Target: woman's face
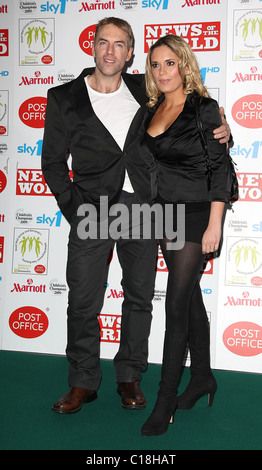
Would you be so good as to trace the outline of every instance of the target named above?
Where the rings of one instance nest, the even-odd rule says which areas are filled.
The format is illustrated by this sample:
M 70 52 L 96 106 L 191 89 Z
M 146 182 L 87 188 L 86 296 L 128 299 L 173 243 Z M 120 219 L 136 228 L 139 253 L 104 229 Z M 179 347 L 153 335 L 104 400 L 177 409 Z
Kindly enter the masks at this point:
M 159 90 L 163 93 L 183 92 L 183 82 L 179 72 L 178 64 L 180 60 L 178 56 L 172 51 L 172 49 L 165 45 L 162 45 L 154 49 L 151 55 L 151 69 L 153 77 L 157 86 Z

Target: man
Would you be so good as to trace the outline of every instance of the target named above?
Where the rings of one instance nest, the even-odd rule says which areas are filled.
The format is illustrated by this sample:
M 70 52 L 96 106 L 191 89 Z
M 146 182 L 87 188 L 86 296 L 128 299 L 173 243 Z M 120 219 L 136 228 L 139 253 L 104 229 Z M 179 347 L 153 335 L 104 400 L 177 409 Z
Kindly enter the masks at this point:
M 143 75 L 123 74 L 123 69 L 132 56 L 133 48 L 133 35 L 130 25 L 120 18 L 104 18 L 97 26 L 93 48 L 95 68 L 85 69 L 79 77 L 71 82 L 49 90 L 47 103 L 42 158 L 43 174 L 61 209 L 71 226 L 68 248 L 67 279 L 69 288 L 68 317 L 68 340 L 66 352 L 69 362 L 69 390 L 52 408 L 56 413 L 69 414 L 80 410 L 83 404 L 96 399 L 101 377 L 99 354 L 100 335 L 98 317 L 103 304 L 105 282 L 111 254 L 115 244 L 122 271 L 123 294 L 121 336 L 119 351 L 114 359 L 115 373 L 122 406 L 127 409 L 143 409 L 147 404 L 139 385 L 142 372 L 147 368 L 148 343 L 151 321 L 152 302 L 156 270 L 157 244 L 153 237 L 147 240 L 130 238 L 130 225 L 126 229 L 126 235 L 120 238 L 100 235 L 102 223 L 93 220 L 99 234 L 95 239 L 82 237 L 77 229 L 80 218 L 78 208 L 84 204 L 97 208 L 100 214 L 104 211 L 99 204 L 102 197 L 107 199 L 109 209 L 116 203 L 123 204 L 131 213 L 132 205 L 140 203 L 152 203 L 156 169 L 153 162 L 146 163 L 137 149 L 136 142 L 147 99 L 145 95 Z M 69 150 L 72 158 L 73 183 L 70 179 L 67 162 Z M 217 138 L 229 137 L 224 125 L 218 131 Z

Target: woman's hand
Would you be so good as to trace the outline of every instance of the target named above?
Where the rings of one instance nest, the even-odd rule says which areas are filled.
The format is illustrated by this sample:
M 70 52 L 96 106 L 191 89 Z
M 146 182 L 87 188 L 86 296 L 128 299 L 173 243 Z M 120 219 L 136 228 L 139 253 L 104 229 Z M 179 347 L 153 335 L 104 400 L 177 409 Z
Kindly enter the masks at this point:
M 202 237 L 202 250 L 203 254 L 213 252 L 218 250 L 219 245 L 221 237 L 222 227 L 222 217 L 224 209 L 225 203 L 219 201 L 215 201 L 211 203 L 211 206 L 208 226 Z
M 218 249 L 221 237 L 221 224 L 217 225 L 218 226 L 211 225 L 209 224 L 206 230 L 203 235 L 202 240 L 202 250 L 203 254 L 207 254 L 208 253 L 217 251 Z

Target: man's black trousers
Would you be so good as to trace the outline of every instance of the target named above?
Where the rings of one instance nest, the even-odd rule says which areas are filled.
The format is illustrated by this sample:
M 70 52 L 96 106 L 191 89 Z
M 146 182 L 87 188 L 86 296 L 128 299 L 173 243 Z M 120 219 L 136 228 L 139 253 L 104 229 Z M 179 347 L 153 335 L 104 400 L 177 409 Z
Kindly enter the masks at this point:
M 122 280 L 123 296 L 120 345 L 119 350 L 114 359 L 116 382 L 130 382 L 141 378 L 141 373 L 147 368 L 148 350 L 148 344 L 152 315 L 152 302 L 156 272 L 157 244 L 154 235 L 154 228 L 150 219 L 142 220 L 132 217 L 120 227 L 122 236 L 116 240 L 116 235 L 105 238 L 84 239 L 79 237 L 79 217 L 74 215 L 69 236 L 67 270 L 67 281 L 69 289 L 68 314 L 68 337 L 66 353 L 70 363 L 69 372 L 69 385 L 97 391 L 101 380 L 100 357 L 100 330 L 98 316 L 101 311 L 103 304 L 108 271 L 113 250 L 115 245 L 118 257 L 122 270 Z M 151 224 L 151 238 L 131 239 L 131 229 L 143 223 Z M 118 202 L 131 213 L 132 205 L 138 203 L 136 197 L 124 194 Z M 109 220 L 109 224 L 117 218 L 115 214 Z

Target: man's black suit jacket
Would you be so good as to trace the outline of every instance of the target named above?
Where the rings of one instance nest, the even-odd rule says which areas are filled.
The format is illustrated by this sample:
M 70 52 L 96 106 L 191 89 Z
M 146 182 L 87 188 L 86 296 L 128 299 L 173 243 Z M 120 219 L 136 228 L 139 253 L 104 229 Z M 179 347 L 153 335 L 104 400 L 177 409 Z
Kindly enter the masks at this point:
M 144 75 L 132 75 L 123 73 L 122 77 L 130 91 L 140 105 L 140 107 L 131 124 L 126 139 L 123 152 L 112 136 L 94 113 L 84 81 L 84 77 L 93 73 L 94 69 L 84 69 L 80 76 L 71 82 L 49 89 L 47 102 L 42 155 L 42 168 L 45 180 L 53 193 L 62 212 L 68 220 L 82 203 L 91 203 L 99 207 L 100 196 L 108 196 L 109 206 L 118 200 L 123 185 L 126 168 L 139 203 L 151 203 L 156 194 L 156 165 L 147 152 L 145 157 L 142 146 L 137 144 L 141 137 L 141 124 L 143 119 L 146 102 Z M 69 174 L 68 159 L 71 153 L 72 163 L 73 181 Z M 118 116 L 111 117 L 117 120 Z

